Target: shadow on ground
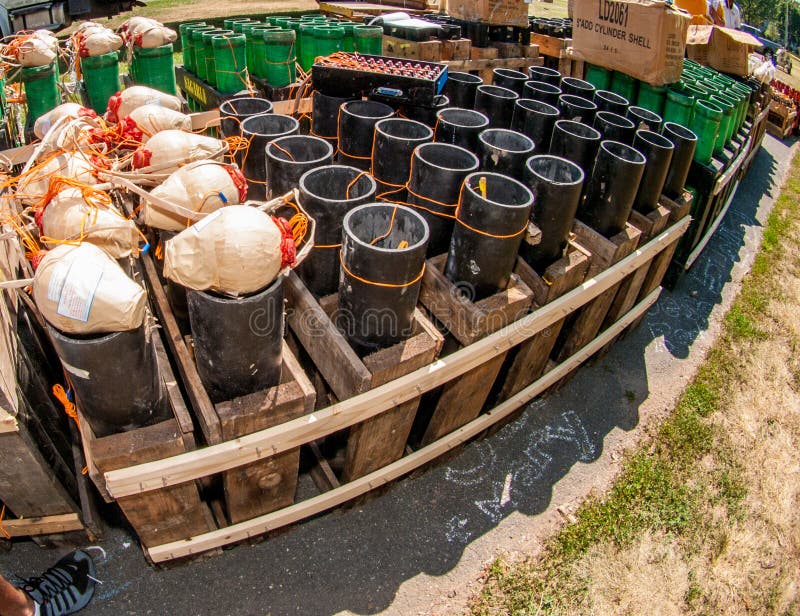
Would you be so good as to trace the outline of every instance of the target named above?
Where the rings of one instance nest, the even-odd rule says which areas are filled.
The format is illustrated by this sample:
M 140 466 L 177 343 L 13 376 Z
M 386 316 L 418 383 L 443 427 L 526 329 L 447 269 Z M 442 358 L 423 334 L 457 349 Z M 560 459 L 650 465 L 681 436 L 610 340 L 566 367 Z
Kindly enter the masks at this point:
M 114 529 L 105 544 L 109 560 L 98 568 L 104 583 L 86 615 L 155 614 L 273 615 L 296 614 L 327 616 L 345 610 L 370 615 L 390 606 L 401 584 L 421 573 L 440 575 L 452 570 L 472 541 L 492 530 L 515 510 L 530 516 L 544 511 L 549 506 L 553 486 L 577 463 L 595 461 L 602 452 L 605 438 L 616 426 L 629 431 L 639 423 L 638 403 L 646 398 L 658 371 L 658 360 L 645 366 L 644 349 L 653 343 L 665 360 L 686 357 L 692 344 L 702 335 L 734 264 L 740 260 L 747 234 L 758 224 L 756 214 L 762 195 L 772 195 L 779 161 L 789 156 L 787 147 L 769 139 L 769 150 L 761 150 L 725 221 L 696 266 L 679 283 L 673 293 L 666 292 L 639 328 L 620 342 L 604 359 L 579 371 L 567 387 L 543 401 L 536 401 L 521 417 L 490 438 L 472 444 L 447 463 L 432 468 L 415 479 L 399 482 L 381 497 L 357 507 L 325 515 L 253 546 L 238 546 L 217 557 L 158 572 L 147 566 L 136 542 L 124 530 Z M 30 575 L 52 562 L 57 554 L 43 552 L 28 543 L 18 545 L 3 559 L 2 571 Z

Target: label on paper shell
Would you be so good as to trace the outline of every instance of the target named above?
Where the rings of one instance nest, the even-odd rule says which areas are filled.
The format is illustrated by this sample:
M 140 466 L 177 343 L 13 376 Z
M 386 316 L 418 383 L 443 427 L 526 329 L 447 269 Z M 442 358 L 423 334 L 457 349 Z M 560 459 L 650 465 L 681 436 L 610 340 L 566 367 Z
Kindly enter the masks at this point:
M 103 267 L 96 264 L 83 262 L 80 269 L 71 268 L 64 282 L 58 303 L 57 313 L 62 316 L 84 322 L 88 321 L 93 301 L 103 273 Z
M 50 301 L 54 302 L 58 302 L 62 294 L 63 287 L 70 270 L 72 263 L 65 261 L 58 261 L 54 267 L 48 287 L 47 296 Z
M 211 213 L 190 227 L 197 236 L 205 227 L 222 214 L 222 210 L 219 209 Z

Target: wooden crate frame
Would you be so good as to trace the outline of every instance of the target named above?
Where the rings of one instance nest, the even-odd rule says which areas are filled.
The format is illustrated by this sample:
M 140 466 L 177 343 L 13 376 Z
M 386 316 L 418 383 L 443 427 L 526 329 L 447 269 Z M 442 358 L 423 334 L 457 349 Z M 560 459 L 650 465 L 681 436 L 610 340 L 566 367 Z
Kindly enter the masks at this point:
M 399 405 L 466 373 L 498 355 L 533 338 L 655 258 L 674 243 L 687 228 L 687 217 L 614 266 L 512 324 L 458 351 L 366 392 L 314 411 L 313 417 L 302 417 L 240 438 L 157 461 L 108 472 L 103 476 L 110 495 L 117 499 L 187 482 L 264 459 L 384 414 Z M 360 478 L 342 484 L 326 492 L 271 513 L 250 520 L 181 540 L 148 548 L 146 553 L 156 563 L 194 555 L 289 525 L 347 502 L 408 473 L 464 443 L 510 415 L 584 362 L 646 311 L 659 295 L 656 289 L 612 327 L 571 357 L 488 412 L 444 437 Z
M 420 292 L 420 301 L 433 316 L 437 318 L 458 341 L 462 348 L 525 316 L 530 310 L 534 300 L 533 292 L 523 281 L 519 273 L 513 272 L 505 290 L 474 303 L 461 295 L 454 284 L 444 276 L 443 271 L 447 255 L 440 255 L 428 260 Z M 484 364 L 445 384 L 421 440 L 422 446 L 427 445 L 475 419 L 481 411 L 506 357 L 506 353 L 502 353 Z M 525 262 L 517 257 L 517 271 Z

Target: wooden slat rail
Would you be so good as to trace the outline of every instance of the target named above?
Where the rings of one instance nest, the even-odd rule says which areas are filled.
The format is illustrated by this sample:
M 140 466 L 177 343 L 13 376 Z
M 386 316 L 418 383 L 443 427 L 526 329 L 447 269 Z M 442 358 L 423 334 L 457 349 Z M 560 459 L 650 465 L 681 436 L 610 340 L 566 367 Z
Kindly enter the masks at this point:
M 196 554 L 283 527 L 328 510 L 400 477 L 429 462 L 474 437 L 509 415 L 557 382 L 579 366 L 609 342 L 625 328 L 645 313 L 660 295 L 660 286 L 633 308 L 628 314 L 586 346 L 533 383 L 490 411 L 450 434 L 372 473 L 312 498 L 272 513 L 182 541 L 177 541 L 147 549 L 149 557 L 155 562 L 162 562 Z
M 233 440 L 157 461 L 108 472 L 104 475 L 110 495 L 118 498 L 178 484 L 223 471 L 265 458 L 320 438 L 380 414 L 473 369 L 543 330 L 610 288 L 654 257 L 678 238 L 688 226 L 690 219 L 686 217 L 611 268 L 555 301 L 485 338 L 427 366 L 372 390 L 295 420 Z
M 77 513 L 66 513 L 52 516 L 3 520 L 2 527 L 11 537 L 23 537 L 65 533 L 75 531 L 83 531 L 84 527 Z

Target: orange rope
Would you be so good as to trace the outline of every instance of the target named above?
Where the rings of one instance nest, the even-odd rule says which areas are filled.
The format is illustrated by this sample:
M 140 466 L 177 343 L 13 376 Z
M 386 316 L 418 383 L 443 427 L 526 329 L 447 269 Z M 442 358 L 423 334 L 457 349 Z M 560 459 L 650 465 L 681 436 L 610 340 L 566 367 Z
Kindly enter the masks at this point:
M 422 279 L 425 271 L 425 266 L 424 262 L 420 273 L 412 280 L 405 283 L 386 283 L 371 281 L 355 274 L 348 269 L 344 263 L 341 250 L 339 251 L 339 259 L 342 269 L 352 278 L 366 284 L 386 288 L 405 288 L 414 285 Z
M 79 421 L 75 404 L 70 401 L 64 388 L 61 384 L 57 384 L 52 387 L 52 393 L 62 405 L 66 414 L 75 421 L 76 425 L 80 427 Z

